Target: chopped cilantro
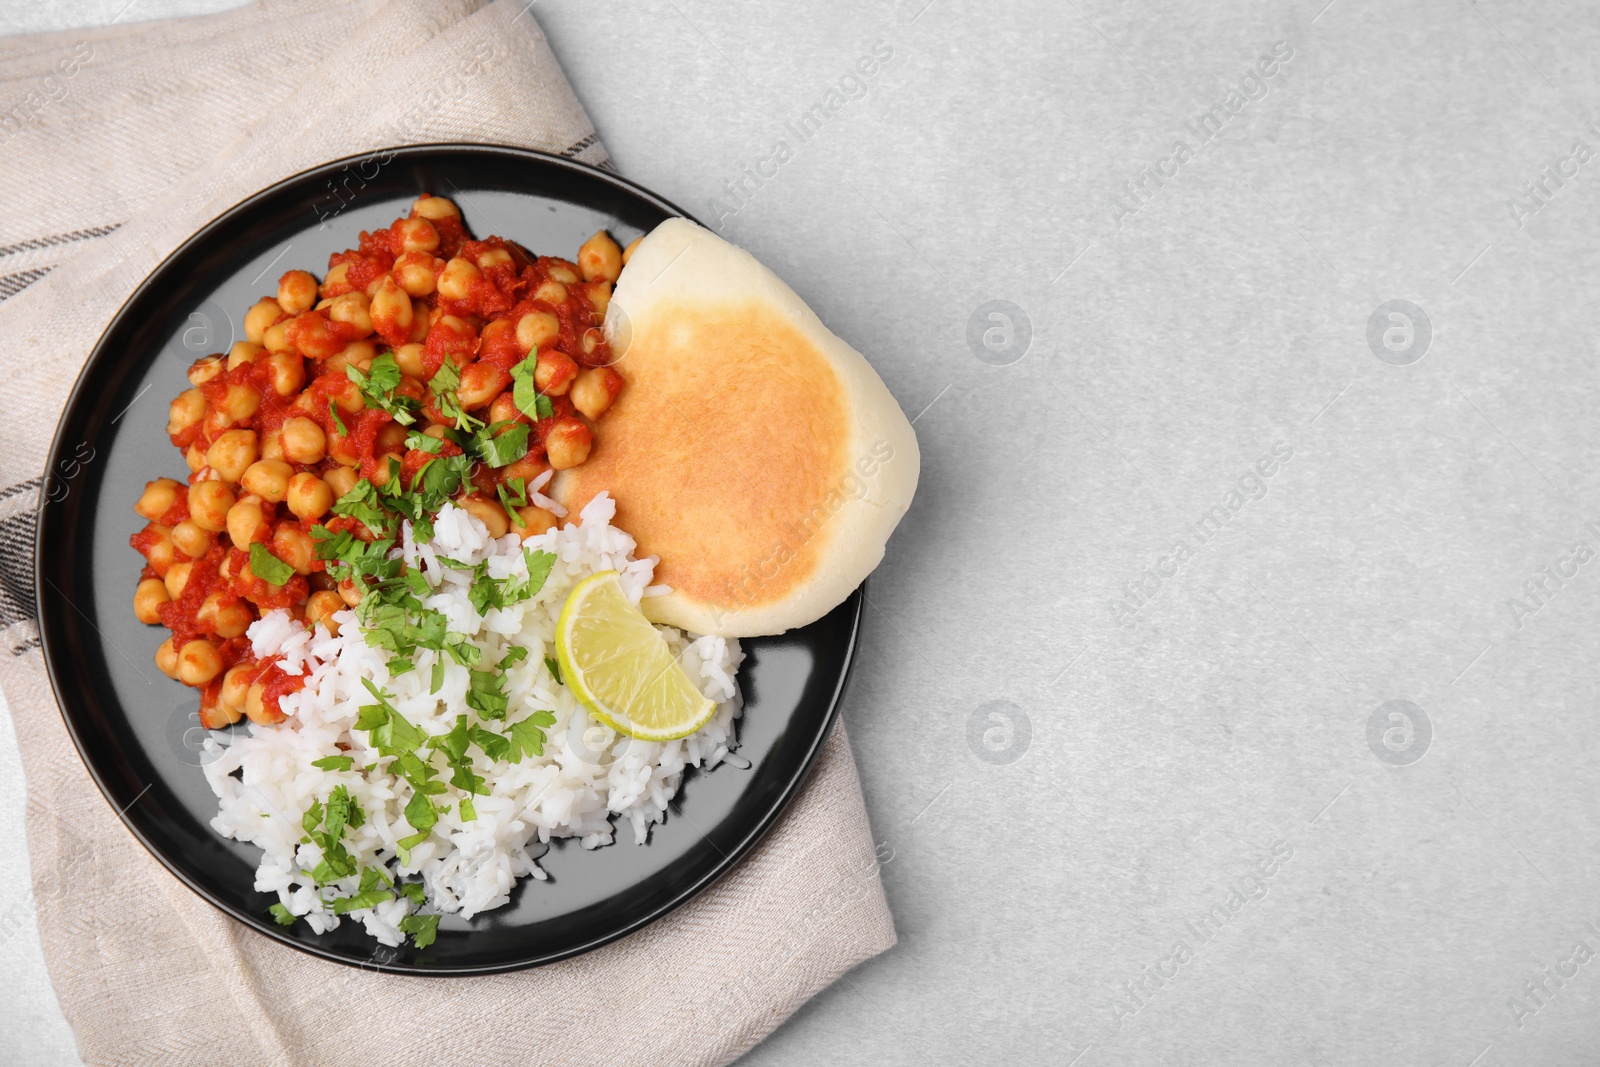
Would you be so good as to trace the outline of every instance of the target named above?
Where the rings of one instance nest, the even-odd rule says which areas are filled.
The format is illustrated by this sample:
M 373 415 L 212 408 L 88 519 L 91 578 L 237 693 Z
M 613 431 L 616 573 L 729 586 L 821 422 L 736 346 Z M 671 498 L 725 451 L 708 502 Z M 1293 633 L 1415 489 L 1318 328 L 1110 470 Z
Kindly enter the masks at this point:
M 468 432 L 483 425 L 482 421 L 471 416 L 462 408 L 456 391 L 460 383 L 459 370 L 451 359 L 447 358 L 430 380 L 428 387 L 440 412 L 454 422 L 456 429 Z
M 511 373 L 513 380 L 513 400 L 518 410 L 532 419 L 539 420 L 550 418 L 553 414 L 553 404 L 549 397 L 539 392 L 535 382 L 535 374 L 537 367 L 537 354 L 535 353 L 512 368 Z
M 425 887 L 420 883 L 407 883 L 399 887 L 399 892 L 419 908 L 425 903 L 426 897 Z
M 498 497 L 513 525 L 518 529 L 526 528 L 527 524 L 519 513 L 519 509 L 527 505 L 527 497 L 524 478 L 512 478 L 500 483 L 496 488 Z
M 347 364 L 345 368 L 347 377 L 356 385 L 368 405 L 388 412 L 400 425 L 410 425 L 416 420 L 413 411 L 417 402 L 412 398 L 404 395 L 394 396 L 393 391 L 401 382 L 402 374 L 391 352 L 384 352 L 373 359 L 368 371 L 364 372 L 352 364 Z
M 348 430 L 340 415 L 336 402 L 330 398 L 328 405 L 330 416 L 332 420 L 337 427 L 338 431 L 341 436 L 348 436 Z
M 326 757 L 313 761 L 312 766 L 320 769 L 334 771 L 350 771 L 353 767 L 354 761 L 352 757 L 345 755 L 336 755 Z
M 501 468 L 524 457 L 528 453 L 530 425 L 505 420 L 485 426 L 474 434 L 471 440 L 473 452 L 492 468 Z
M 249 555 L 251 573 L 276 587 L 282 587 L 295 573 L 294 567 L 273 554 L 264 543 L 256 542 L 250 545 Z
M 470 796 L 463 797 L 460 803 L 460 816 L 463 821 L 474 821 L 476 817 L 475 807 L 472 802 Z M 483 791 L 487 792 L 487 788 Z
M 295 922 L 297 917 L 290 912 L 282 903 L 274 903 L 268 908 L 269 913 L 278 925 L 289 926 Z
M 564 684 L 562 680 L 560 664 L 555 657 L 547 656 L 543 659 L 546 666 L 557 684 Z
M 433 437 L 418 431 L 412 431 L 407 435 L 405 443 L 407 448 L 417 450 L 436 455 L 442 450 L 444 443 L 442 439 Z

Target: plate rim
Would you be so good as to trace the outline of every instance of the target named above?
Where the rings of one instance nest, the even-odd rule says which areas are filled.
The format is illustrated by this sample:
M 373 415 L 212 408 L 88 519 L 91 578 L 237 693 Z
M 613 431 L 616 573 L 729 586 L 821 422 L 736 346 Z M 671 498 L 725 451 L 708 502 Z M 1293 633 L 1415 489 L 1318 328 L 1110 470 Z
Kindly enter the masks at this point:
M 610 183 L 663 208 L 668 214 L 698 222 L 692 215 L 647 188 L 612 171 L 549 152 L 488 142 L 447 141 L 391 146 L 340 157 L 286 175 L 222 210 L 164 256 L 133 288 L 109 320 L 89 352 L 62 407 L 46 457 L 33 538 L 33 584 L 41 651 L 53 699 L 80 761 L 101 794 L 136 841 L 185 887 L 223 914 L 260 935 L 314 957 L 368 971 L 445 979 L 517 972 L 580 956 L 637 932 L 693 900 L 738 866 L 782 817 L 811 778 L 822 749 L 841 718 L 841 707 L 858 652 L 866 580 L 842 602 L 851 605 L 843 661 L 827 699 L 827 707 L 798 765 L 775 800 L 721 860 L 671 898 L 613 930 L 565 949 L 505 963 L 444 966 L 423 966 L 372 959 L 361 961 L 297 938 L 204 889 L 178 863 L 153 845 L 130 815 L 147 789 L 123 803 L 107 782 L 63 699 L 63 675 L 72 668 L 53 652 L 46 617 L 57 615 L 54 598 L 45 596 L 45 557 L 48 521 L 61 502 L 49 500 L 49 472 L 56 469 L 66 448 L 68 416 L 79 407 L 90 384 L 90 369 L 106 358 L 109 338 L 118 331 L 168 264 L 210 237 L 218 227 L 287 184 L 335 171 L 380 156 L 428 155 L 442 152 L 520 157 Z

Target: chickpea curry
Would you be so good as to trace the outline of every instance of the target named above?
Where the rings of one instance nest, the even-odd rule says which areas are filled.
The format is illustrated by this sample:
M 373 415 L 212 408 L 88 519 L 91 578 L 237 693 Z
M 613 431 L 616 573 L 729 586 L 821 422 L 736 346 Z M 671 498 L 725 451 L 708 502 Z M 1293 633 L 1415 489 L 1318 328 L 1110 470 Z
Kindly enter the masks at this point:
M 146 561 L 133 598 L 136 617 L 172 631 L 155 656 L 159 669 L 200 692 L 201 722 L 213 729 L 247 718 L 265 724 L 284 720 L 277 701 L 305 682 L 253 657 L 246 630 L 260 616 L 277 608 L 337 633 L 333 612 L 359 604 L 372 569 L 341 566 L 339 560 L 389 547 L 371 514 L 403 514 L 422 524 L 448 500 L 482 521 L 493 536 L 542 534 L 558 520 L 535 500 L 540 476 L 584 464 L 595 442 L 596 425 L 625 384 L 600 325 L 627 253 L 603 230 L 582 244 L 575 261 L 532 255 L 501 237 L 472 240 L 453 201 L 424 194 L 389 228 L 360 234 L 359 246 L 333 255 L 320 282 L 305 270 L 292 270 L 244 315 L 246 339 L 189 367 L 189 388 L 171 402 L 167 433 L 188 460 L 187 484 L 161 477 L 147 484 L 134 509 L 148 523 L 130 542 Z

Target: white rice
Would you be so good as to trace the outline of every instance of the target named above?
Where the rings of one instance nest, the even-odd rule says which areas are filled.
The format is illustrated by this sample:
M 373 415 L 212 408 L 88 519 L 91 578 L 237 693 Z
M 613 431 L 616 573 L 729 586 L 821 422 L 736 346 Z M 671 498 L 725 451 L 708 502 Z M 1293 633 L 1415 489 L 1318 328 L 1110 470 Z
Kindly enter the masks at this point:
M 389 651 L 366 644 L 352 610 L 335 614 L 341 636 L 308 629 L 281 610 L 259 619 L 247 632 L 257 657 L 280 655 L 288 673 L 310 672 L 304 689 L 280 701 L 288 720 L 275 726 L 250 725 L 248 734 L 223 747 L 213 736 L 205 774 L 221 805 L 212 825 L 219 833 L 263 848 L 255 884 L 321 933 L 340 925 L 328 901 L 357 892 L 357 875 L 319 889 L 309 875 L 323 857 L 302 829 L 302 814 L 343 784 L 365 813 L 363 826 L 345 831 L 345 846 L 361 867 L 383 866 L 389 878 L 421 875 L 427 901 L 419 910 L 405 897 L 347 913 L 385 945 L 401 944 L 400 920 L 413 911 L 471 916 L 506 904 L 518 878 L 547 878 L 537 861 L 553 838 L 577 837 L 586 849 L 613 843 L 615 816 L 622 816 L 640 845 L 663 819 L 688 767 L 748 762 L 731 754 L 742 701 L 734 678 L 743 655 L 737 641 L 659 628 L 698 687 L 719 704 L 711 720 L 693 736 L 665 743 L 634 742 L 596 723 L 549 671 L 557 617 L 570 589 L 587 575 L 611 569 L 635 603 L 649 589 L 656 558 L 633 559 L 634 539 L 610 523 L 616 505 L 602 493 L 583 510 L 580 523 L 561 526 L 524 542 L 512 534 L 494 540 L 480 521 L 449 504 L 437 515 L 432 542 L 415 544 L 409 522 L 394 554 L 421 568 L 435 592 L 423 604 L 446 615 L 451 633 L 465 635 L 483 651 L 483 664 L 496 664 L 514 645 L 528 648 L 527 658 L 506 671 L 507 719 L 486 724 L 498 732 L 542 709 L 555 713 L 543 754 L 516 763 L 492 762 L 474 745 L 472 770 L 485 778 L 490 793 L 471 797 L 477 818 L 463 822 L 456 786 L 433 798 L 442 811 L 431 835 L 400 865 L 397 842 L 413 833 L 402 812 L 413 791 L 354 727 L 360 707 L 374 703 L 361 678 L 382 688 L 405 718 L 431 736 L 449 733 L 460 713 L 481 721 L 467 706 L 468 670 L 446 654 L 418 648 L 412 670 L 391 676 Z M 440 566 L 438 554 L 472 565 L 484 559 L 493 578 L 526 576 L 524 546 L 558 556 L 543 589 L 531 599 L 480 616 L 467 597 L 472 574 Z M 350 771 L 319 770 L 312 762 L 334 754 L 354 757 Z M 434 662 L 445 662 L 441 692 L 429 694 Z

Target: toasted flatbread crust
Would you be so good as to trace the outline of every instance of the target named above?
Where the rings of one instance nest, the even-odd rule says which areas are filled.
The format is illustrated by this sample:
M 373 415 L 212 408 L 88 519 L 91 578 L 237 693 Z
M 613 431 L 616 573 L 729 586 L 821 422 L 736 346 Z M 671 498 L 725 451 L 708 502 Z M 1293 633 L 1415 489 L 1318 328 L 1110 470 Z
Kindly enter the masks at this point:
M 559 476 L 552 491 L 574 514 L 603 489 L 618 501 L 616 524 L 637 538 L 640 554 L 660 557 L 655 580 L 673 591 L 642 603 L 651 619 L 693 631 L 735 637 L 778 633 L 816 620 L 843 600 L 873 569 L 914 492 L 921 461 L 913 431 L 887 388 L 862 356 L 827 330 L 798 296 L 747 253 L 685 219 L 664 222 L 640 243 L 618 281 L 606 319 L 627 385 L 605 417 L 588 462 Z

